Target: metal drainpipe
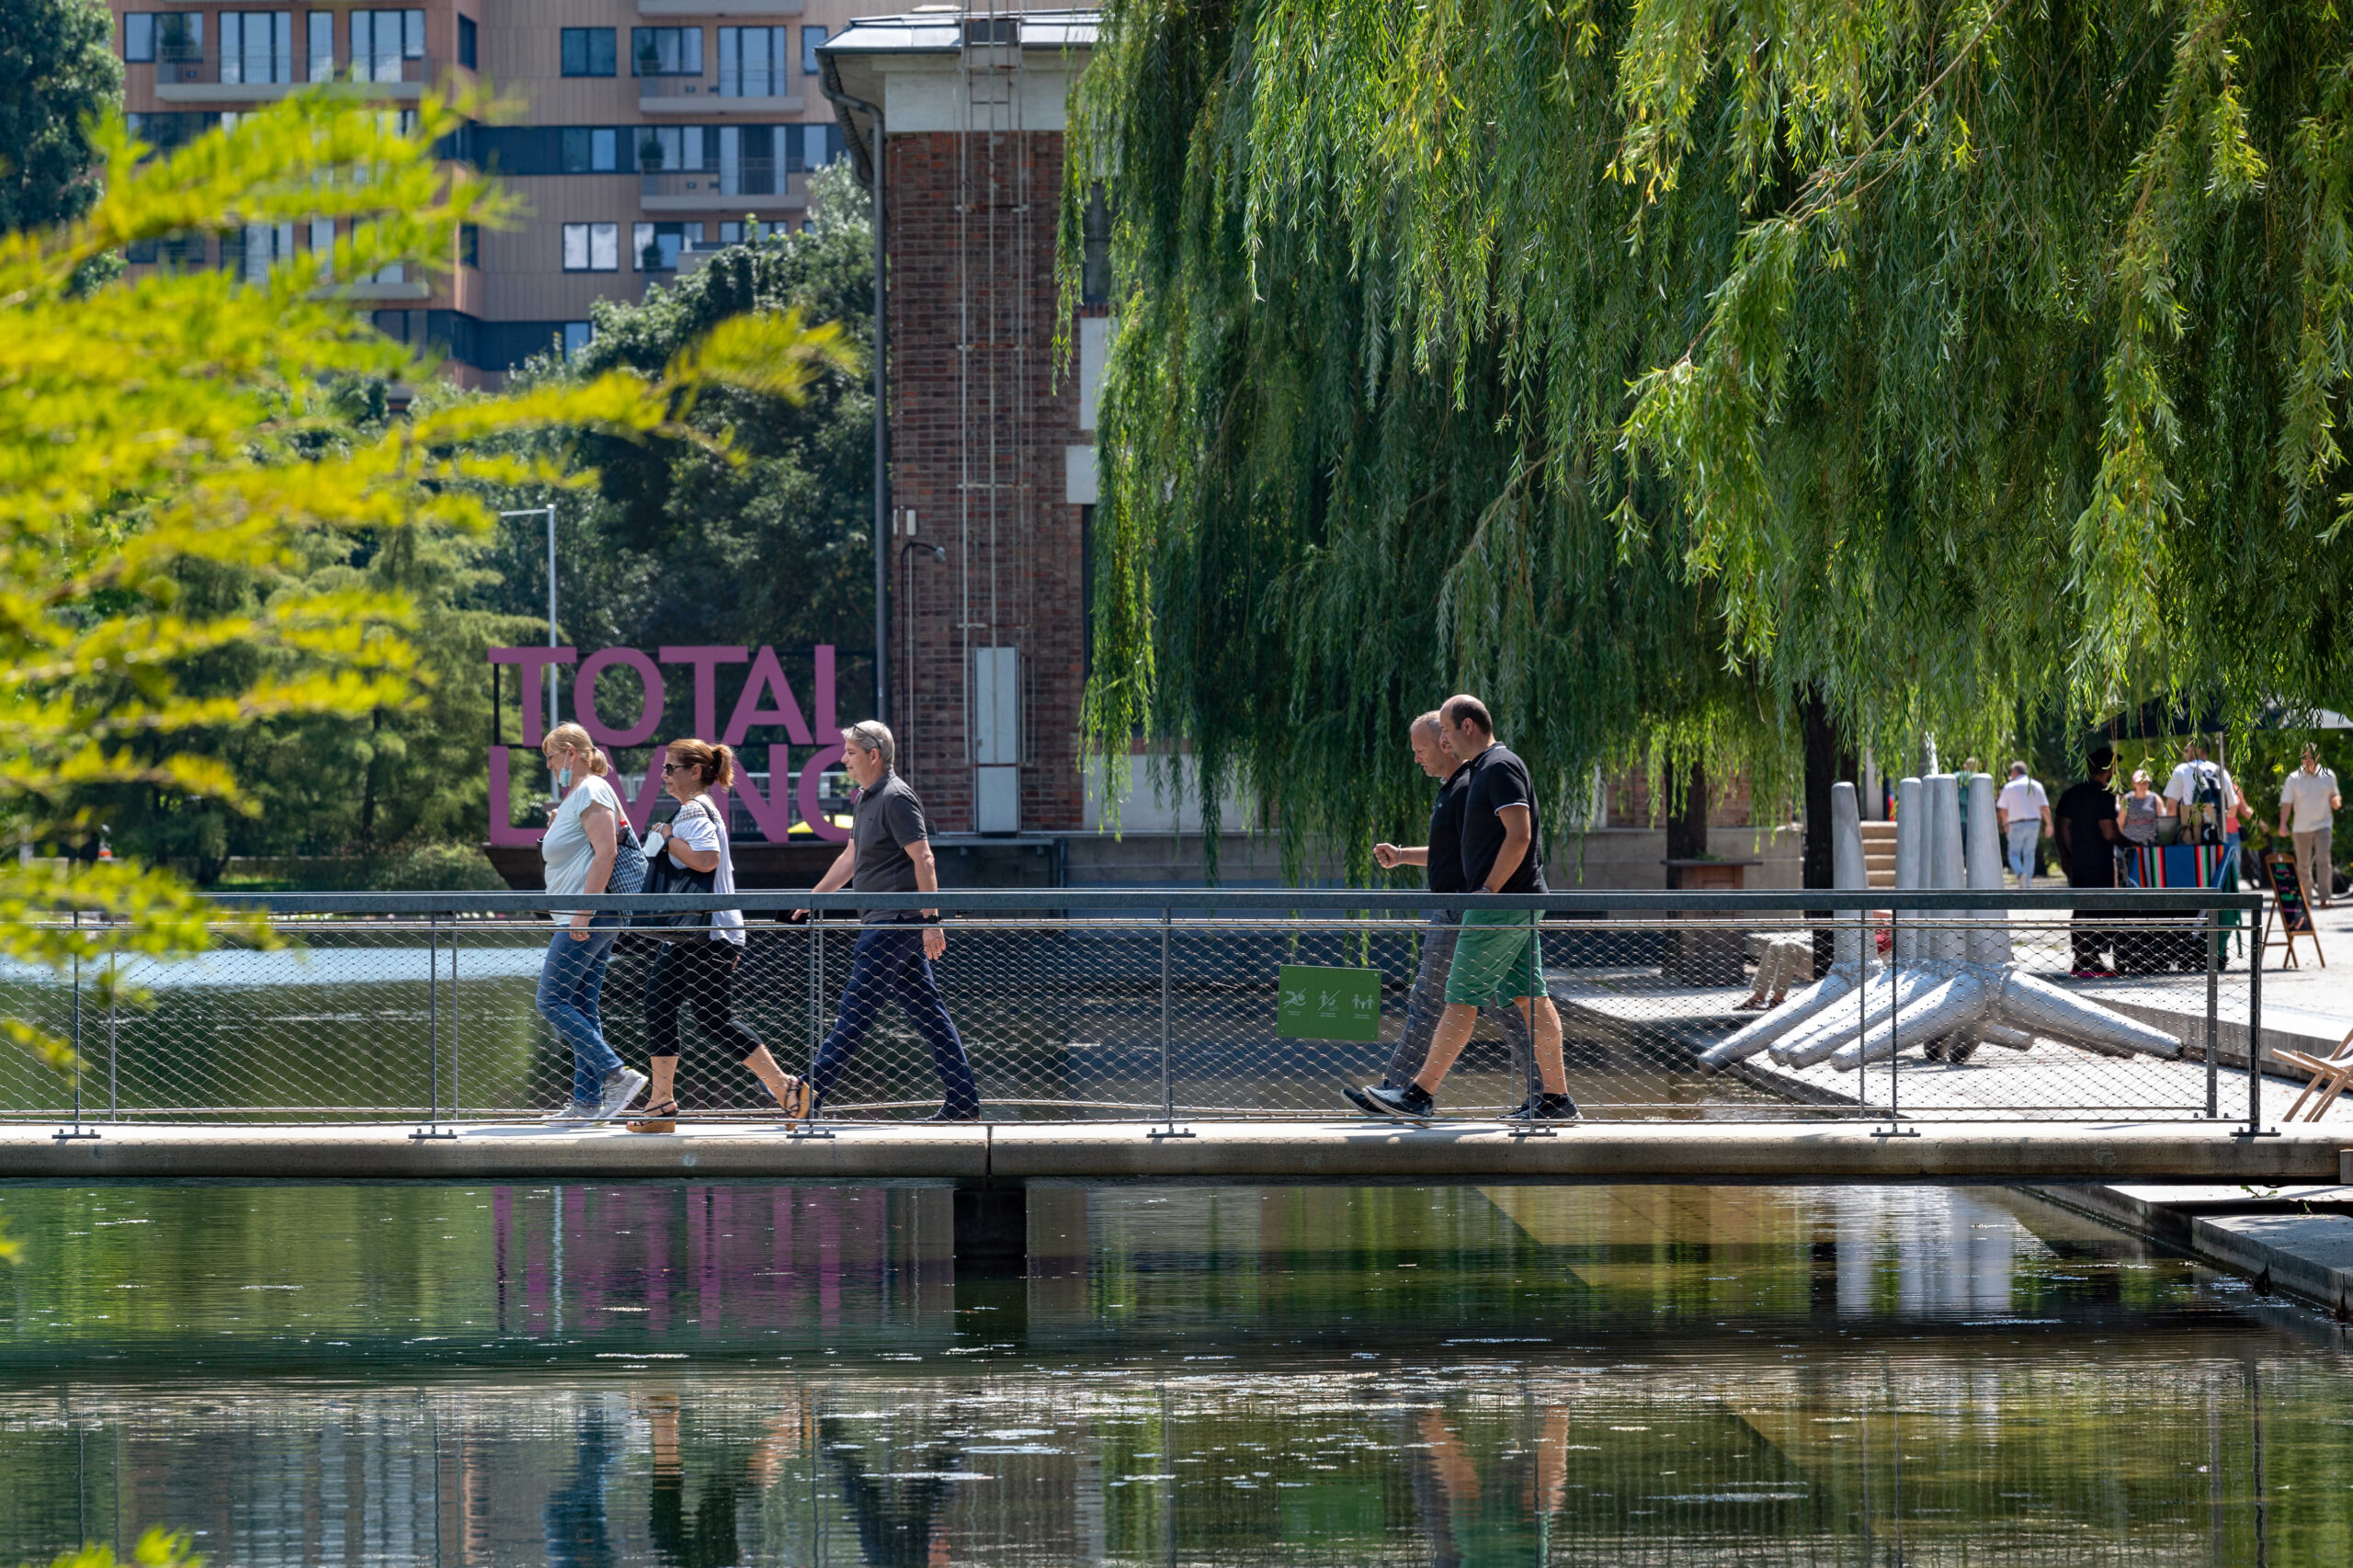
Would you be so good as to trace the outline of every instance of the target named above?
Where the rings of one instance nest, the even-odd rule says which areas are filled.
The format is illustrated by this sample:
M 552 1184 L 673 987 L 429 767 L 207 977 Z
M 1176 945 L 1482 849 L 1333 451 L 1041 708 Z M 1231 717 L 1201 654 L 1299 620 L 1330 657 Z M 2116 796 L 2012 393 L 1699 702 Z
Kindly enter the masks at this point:
M 875 619 L 874 631 L 875 710 L 878 720 L 889 723 L 887 660 L 889 519 L 890 514 L 887 465 L 887 306 L 884 226 L 885 123 L 880 107 L 840 92 L 831 60 L 820 78 L 821 90 L 828 99 L 843 108 L 870 115 L 873 128 L 870 154 L 873 215 L 874 279 L 874 475 L 875 506 L 874 572 Z

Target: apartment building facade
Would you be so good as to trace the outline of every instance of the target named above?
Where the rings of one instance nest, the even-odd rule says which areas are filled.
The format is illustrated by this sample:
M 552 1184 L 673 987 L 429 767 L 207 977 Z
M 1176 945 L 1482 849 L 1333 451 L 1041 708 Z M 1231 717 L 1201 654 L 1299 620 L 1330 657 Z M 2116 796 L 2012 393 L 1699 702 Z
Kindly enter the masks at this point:
M 517 110 L 500 123 L 470 125 L 445 145 L 445 154 L 494 174 L 523 199 L 525 215 L 514 229 L 465 233 L 448 275 L 429 278 L 392 273 L 352 285 L 381 330 L 406 341 L 433 343 L 468 381 L 492 381 L 535 352 L 585 343 L 596 300 L 641 298 L 648 285 L 674 275 L 683 255 L 803 222 L 809 175 L 842 153 L 843 133 L 818 85 L 817 48 L 843 28 L 857 0 L 447 0 L 404 8 L 336 4 L 262 9 L 190 5 L 160 11 L 148 0 L 110 0 L 126 71 L 126 109 L 143 139 L 167 148 L 309 85 L 329 82 L 403 113 L 436 83 L 486 84 Z M 263 270 L 281 254 L 333 242 L 332 225 L 322 222 L 189 237 L 131 256 L 132 265 Z

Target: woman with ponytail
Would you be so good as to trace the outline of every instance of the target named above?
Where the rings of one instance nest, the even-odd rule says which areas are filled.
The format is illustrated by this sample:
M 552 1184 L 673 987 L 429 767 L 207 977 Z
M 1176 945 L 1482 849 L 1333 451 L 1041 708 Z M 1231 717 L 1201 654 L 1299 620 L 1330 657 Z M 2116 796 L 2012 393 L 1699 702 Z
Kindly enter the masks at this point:
M 643 1008 L 649 1042 L 651 1085 L 642 1117 L 628 1125 L 635 1132 L 673 1132 L 677 1112 L 675 1081 L 680 1050 L 679 1012 L 689 1006 L 705 1035 L 733 1051 L 779 1104 L 788 1108 L 798 1085 L 783 1074 L 762 1042 L 732 1012 L 732 980 L 745 952 L 745 934 L 742 911 L 722 909 L 676 933 L 681 939 L 665 940 L 648 973 Z M 710 879 L 709 891 L 719 895 L 736 892 L 724 816 L 710 798 L 710 790 L 730 788 L 738 771 L 731 747 L 686 738 L 668 743 L 662 769 L 665 791 L 679 804 L 665 836 L 654 841 L 654 853 L 665 856 L 671 866 Z

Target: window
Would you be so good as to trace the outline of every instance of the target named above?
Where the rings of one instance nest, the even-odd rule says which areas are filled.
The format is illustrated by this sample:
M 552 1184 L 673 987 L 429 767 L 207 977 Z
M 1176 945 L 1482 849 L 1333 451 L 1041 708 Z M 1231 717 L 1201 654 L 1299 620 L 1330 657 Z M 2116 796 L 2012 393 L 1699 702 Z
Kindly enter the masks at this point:
M 632 31 L 632 74 L 642 77 L 685 75 L 702 75 L 702 30 L 699 28 L 634 28 Z
M 126 261 L 132 264 L 152 264 L 167 272 L 181 273 L 202 267 L 205 256 L 205 241 L 202 235 L 173 234 L 155 240 L 133 243 L 126 248 Z
M 405 80 L 404 61 L 425 59 L 424 12 L 420 10 L 356 10 L 350 17 L 350 53 L 352 79 L 362 82 L 394 83 Z
M 561 127 L 561 171 L 567 174 L 620 172 L 620 151 L 625 144 L 618 128 L 607 127 Z
M 723 97 L 764 97 L 784 95 L 790 29 L 779 28 L 722 28 L 719 31 L 719 94 Z
M 613 77 L 616 74 L 616 29 L 612 28 L 562 28 L 562 75 Z
M 618 271 L 619 225 L 613 222 L 598 223 L 565 223 L 562 228 L 563 269 L 567 271 Z
M 777 192 L 775 142 L 789 139 L 795 127 L 752 126 L 737 127 L 721 127 L 717 132 L 721 194 L 727 196 L 771 194 Z
M 306 15 L 307 81 L 317 83 L 334 81 L 335 63 L 335 16 L 333 12 L 313 10 Z
M 129 62 L 194 62 L 201 59 L 204 14 L 196 12 L 169 12 L 165 13 L 129 13 L 124 16 L 124 60 Z
M 185 145 L 221 123 L 222 116 L 210 112 L 175 111 L 145 114 L 134 113 L 125 115 L 127 126 L 133 136 L 148 144 L 159 153 L 168 152 Z
M 481 266 L 480 254 L 481 230 L 479 224 L 460 224 L 459 239 L 459 262 L 460 266 L 477 267 Z
M 372 320 L 376 330 L 392 340 L 405 344 L 409 341 L 409 312 L 403 309 L 373 312 Z
M 644 171 L 700 171 L 716 165 L 717 128 L 696 126 L 643 126 L 635 130 L 638 166 Z
M 221 14 L 221 49 L 220 79 L 223 84 L 290 84 L 294 79 L 291 11 L 225 11 Z
M 703 224 L 699 222 L 640 222 L 633 226 L 633 247 L 636 269 L 646 271 L 672 271 L 676 269 L 680 251 L 689 244 L 699 244 L 703 237 Z
M 1111 227 L 1104 185 L 1099 181 L 1092 183 L 1083 221 L 1082 300 L 1086 305 L 1107 304 L 1110 294 L 1110 249 Z
M 335 221 L 332 219 L 315 218 L 308 222 L 308 248 L 322 258 L 321 266 L 328 265 L 324 258 L 333 251 L 336 237 Z
M 593 340 L 593 324 L 585 322 L 570 322 L 562 324 L 562 341 L 563 356 L 568 360 L 575 358 L 585 351 Z
M 222 237 L 221 269 L 238 277 L 250 285 L 267 284 L 270 268 L 278 261 L 290 258 L 294 254 L 296 225 L 290 222 L 276 224 L 253 224 L 228 231 Z
M 803 26 L 801 30 L 801 70 L 804 74 L 815 76 L 821 73 L 821 63 L 816 51 L 828 40 L 828 28 L 821 26 Z
M 473 18 L 460 15 L 458 18 L 458 64 L 468 69 L 478 69 L 478 26 Z

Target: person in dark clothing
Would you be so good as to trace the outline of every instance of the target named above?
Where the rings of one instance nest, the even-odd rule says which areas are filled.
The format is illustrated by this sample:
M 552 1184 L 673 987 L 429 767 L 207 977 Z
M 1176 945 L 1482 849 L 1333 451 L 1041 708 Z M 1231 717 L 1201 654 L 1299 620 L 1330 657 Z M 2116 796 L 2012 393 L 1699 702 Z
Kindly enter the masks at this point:
M 1481 1006 L 1501 1005 L 1518 1010 L 1529 1022 L 1540 1085 L 1513 1115 L 1535 1120 L 1574 1120 L 1580 1114 L 1566 1089 L 1560 1017 L 1544 986 L 1536 910 L 1484 906 L 1467 909 L 1445 983 L 1445 1006 L 1422 1068 L 1408 1084 L 1394 1089 L 1367 1088 L 1363 1097 L 1387 1115 L 1423 1119 L 1435 1113 L 1434 1095 L 1469 1040 Z M 1465 765 L 1468 774 L 1459 840 L 1464 891 L 1493 894 L 1545 892 L 1540 860 L 1540 825 L 1529 771 L 1517 755 L 1496 742 L 1489 711 L 1477 698 L 1460 694 L 1444 703 L 1439 712 L 1448 746 Z
M 1439 714 L 1435 710 L 1415 719 L 1408 735 L 1415 760 L 1428 776 L 1443 780 L 1434 801 L 1426 845 L 1403 846 L 1382 842 L 1373 846 L 1374 861 L 1386 870 L 1404 865 L 1425 865 L 1431 892 L 1456 893 L 1465 889 L 1459 842 L 1471 765 L 1458 761 L 1446 744 Z M 1399 1089 L 1420 1072 L 1443 1010 L 1445 984 L 1458 941 L 1461 909 L 1432 911 L 1421 935 L 1421 957 L 1409 995 L 1404 1026 L 1379 1088 Z M 1481 1009 L 1502 1030 L 1523 1079 L 1529 1044 L 1526 1020 L 1517 1009 L 1505 1006 Z M 1347 1085 L 1342 1094 L 1359 1108 L 1374 1114 L 1387 1114 L 1369 1099 L 1370 1090 Z
M 2116 801 L 2109 786 L 2114 762 L 2113 750 L 2100 745 L 2087 756 L 2087 778 L 2065 790 L 2053 811 L 2061 855 L 2071 887 L 2112 888 L 2116 882 L 2115 845 L 2120 841 Z M 2096 918 L 2078 912 L 2072 920 L 2073 974 L 2076 978 L 2103 978 L 2115 972 L 2107 966 L 2106 955 L 2114 939 L 2109 932 L 2090 922 Z
M 942 1108 L 927 1120 L 974 1121 L 981 1116 L 978 1089 L 964 1047 L 939 992 L 931 964 L 945 951 L 946 940 L 936 908 L 918 912 L 865 910 L 836 1022 L 818 1052 L 810 1075 L 813 1112 L 821 1108 L 887 999 L 894 998 L 928 1046 L 946 1094 Z M 846 767 L 858 787 L 852 838 L 813 891 L 828 892 L 847 884 L 855 892 L 937 892 L 937 869 L 921 801 L 892 768 L 896 743 L 886 725 L 869 720 L 844 731 Z

